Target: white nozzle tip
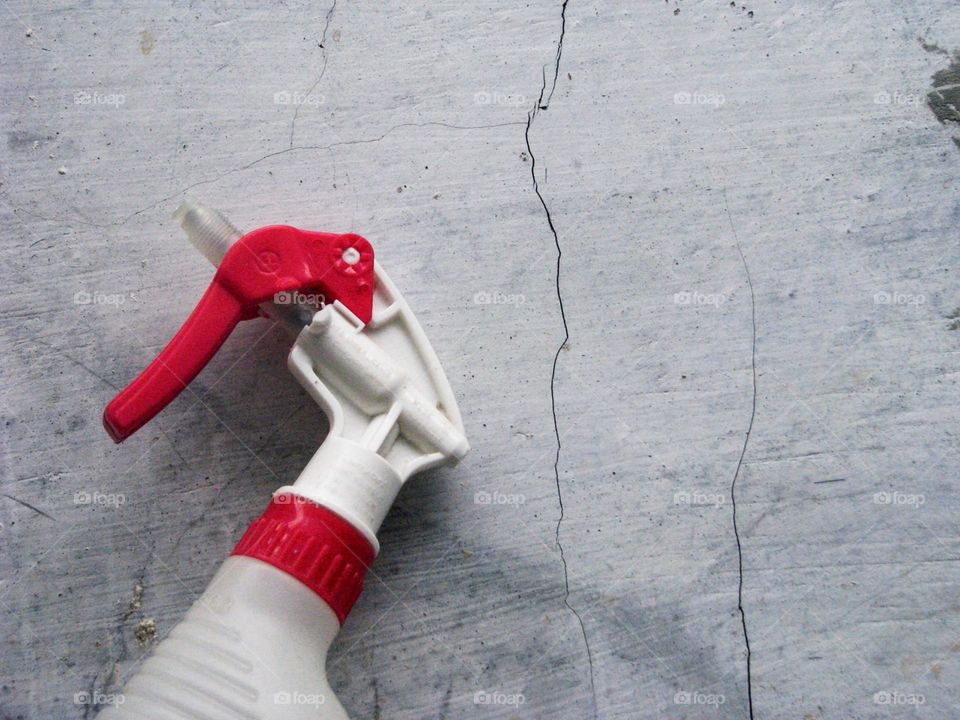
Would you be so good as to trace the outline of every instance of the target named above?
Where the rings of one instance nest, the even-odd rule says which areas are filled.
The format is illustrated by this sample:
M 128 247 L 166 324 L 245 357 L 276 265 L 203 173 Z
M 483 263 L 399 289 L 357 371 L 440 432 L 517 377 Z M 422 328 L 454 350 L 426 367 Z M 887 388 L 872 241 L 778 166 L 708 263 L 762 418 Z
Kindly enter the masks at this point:
M 452 464 L 456 465 L 470 450 L 470 446 L 469 442 L 465 436 L 462 436 L 461 438 L 454 447 L 451 452 L 451 456 Z
M 190 241 L 214 266 L 218 266 L 229 249 L 242 235 L 228 220 L 215 210 L 191 201 L 185 201 L 175 212 L 173 216 L 185 231 Z

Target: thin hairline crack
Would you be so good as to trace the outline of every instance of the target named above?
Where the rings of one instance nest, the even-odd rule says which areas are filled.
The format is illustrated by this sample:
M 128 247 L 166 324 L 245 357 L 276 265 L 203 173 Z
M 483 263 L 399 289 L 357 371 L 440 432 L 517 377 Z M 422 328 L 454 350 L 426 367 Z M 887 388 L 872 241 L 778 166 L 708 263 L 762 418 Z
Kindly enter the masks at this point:
M 593 655 L 582 616 L 570 603 L 570 588 L 568 564 L 560 538 L 560 532 L 565 513 L 559 471 L 559 463 L 562 446 L 559 429 L 555 392 L 557 367 L 560 355 L 570 338 L 561 289 L 561 272 L 562 250 L 557 231 L 548 205 L 540 190 L 536 172 L 536 157 L 533 151 L 530 139 L 532 125 L 539 113 L 548 109 L 557 85 L 566 26 L 566 11 L 569 0 L 564 0 L 561 7 L 561 26 L 554 63 L 553 72 L 548 93 L 547 66 L 542 70 L 542 85 L 536 102 L 528 112 L 525 133 L 525 141 L 531 164 L 531 177 L 534 191 L 544 211 L 549 229 L 556 247 L 556 272 L 555 277 L 556 291 L 564 335 L 562 341 L 555 351 L 551 368 L 550 387 L 551 409 L 556 440 L 556 453 L 553 467 L 559 508 L 559 514 L 555 530 L 555 541 L 560 553 L 564 575 L 564 603 L 577 619 L 587 654 L 594 718 L 597 714 L 597 707 Z

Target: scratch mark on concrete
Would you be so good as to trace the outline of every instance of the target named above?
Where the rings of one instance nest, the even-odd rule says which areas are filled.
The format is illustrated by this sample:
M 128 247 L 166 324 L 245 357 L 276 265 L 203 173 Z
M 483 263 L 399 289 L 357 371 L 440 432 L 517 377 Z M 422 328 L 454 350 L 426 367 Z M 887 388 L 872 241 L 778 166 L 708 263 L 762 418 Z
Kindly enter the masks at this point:
M 2 493 L 4 497 L 21 505 L 31 510 L 36 513 L 41 515 L 56 522 L 56 518 L 55 518 L 42 510 L 27 502 L 6 493 Z
M 116 391 L 120 391 L 115 385 L 82 362 L 74 358 L 59 348 L 35 337 L 33 341 L 48 348 L 56 354 L 80 367 L 109 387 Z
M 738 560 L 738 610 L 740 615 L 746 651 L 746 671 L 749 718 L 753 720 L 751 650 L 743 605 L 743 552 L 737 522 L 736 485 L 743 463 L 754 423 L 756 412 L 757 386 L 756 361 L 756 314 L 755 295 L 751 277 L 729 209 L 725 191 L 724 200 L 726 213 L 744 269 L 750 293 L 751 305 L 752 338 L 751 347 L 752 390 L 751 413 L 743 444 L 730 489 L 734 535 L 736 541 Z
M 550 387 L 551 408 L 556 441 L 555 461 L 553 466 L 559 509 L 559 514 L 555 530 L 555 541 L 560 553 L 564 574 L 564 604 L 575 616 L 579 625 L 587 654 L 593 710 L 593 717 L 597 717 L 597 706 L 593 656 L 582 616 L 570 603 L 570 586 L 568 565 L 560 538 L 560 530 L 565 515 L 559 472 L 559 464 L 562 447 L 557 416 L 555 391 L 557 367 L 560 355 L 570 338 L 561 291 L 561 272 L 562 250 L 557 231 L 548 206 L 540 190 L 536 172 L 536 157 L 530 142 L 530 134 L 533 123 L 539 112 L 547 110 L 557 84 L 564 36 L 566 29 L 566 10 L 569 0 L 564 0 L 561 9 L 561 29 L 554 64 L 554 71 L 549 93 L 547 93 L 547 76 L 544 68 L 541 89 L 536 103 L 528 113 L 525 134 L 527 153 L 531 161 L 531 175 L 534 191 L 544 211 L 549 229 L 553 237 L 556 248 L 556 291 L 564 334 L 562 341 L 555 352 L 551 368 Z
M 453 683 L 452 675 L 448 680 L 448 684 L 439 710 L 439 720 L 447 720 L 451 717 L 450 712 L 450 706 L 452 697 Z
M 323 54 L 323 60 L 321 69 L 317 78 L 307 91 L 305 95 L 309 97 L 320 83 L 324 77 L 328 62 L 328 53 L 325 45 L 327 33 L 329 29 L 332 17 L 336 8 L 337 0 L 334 0 L 326 15 L 324 28 L 322 32 L 319 44 Z M 289 148 L 294 146 L 295 127 L 302 104 L 297 104 L 295 107 L 290 129 Z

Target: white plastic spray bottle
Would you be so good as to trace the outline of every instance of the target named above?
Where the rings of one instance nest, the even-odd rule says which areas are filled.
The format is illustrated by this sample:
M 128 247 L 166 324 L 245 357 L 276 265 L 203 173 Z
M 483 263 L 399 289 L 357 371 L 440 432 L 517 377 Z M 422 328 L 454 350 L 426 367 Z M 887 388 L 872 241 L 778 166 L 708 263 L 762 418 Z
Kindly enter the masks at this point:
M 122 691 L 123 703 L 110 706 L 98 716 L 104 720 L 339 719 L 348 717 L 326 681 L 326 652 L 362 589 L 364 574 L 380 549 L 376 534 L 403 483 L 416 472 L 447 463 L 456 463 L 469 449 L 455 399 L 434 351 L 402 296 L 374 260 L 371 244 L 358 235 L 309 232 L 286 226 L 269 226 L 242 235 L 215 211 L 186 203 L 177 214 L 191 241 L 218 269 L 211 285 L 184 326 L 148 368 L 107 406 L 103 423 L 119 443 L 157 414 L 200 372 L 238 322 L 262 314 L 280 321 L 297 335 L 287 367 L 328 415 L 331 430 L 295 483 L 278 489 L 264 514 L 254 522 L 181 622 L 163 639 Z

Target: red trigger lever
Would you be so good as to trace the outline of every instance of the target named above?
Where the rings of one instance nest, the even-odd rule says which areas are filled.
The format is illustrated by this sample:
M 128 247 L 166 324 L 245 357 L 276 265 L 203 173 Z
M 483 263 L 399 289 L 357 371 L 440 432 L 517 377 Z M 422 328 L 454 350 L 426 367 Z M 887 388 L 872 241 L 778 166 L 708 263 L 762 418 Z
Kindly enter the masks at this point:
M 241 237 L 226 253 L 210 285 L 192 313 L 175 336 L 143 372 L 110 402 L 104 413 L 104 426 L 115 442 L 119 443 L 134 433 L 173 400 L 203 369 L 239 322 L 256 317 L 260 303 L 273 301 L 277 294 L 298 291 L 320 292 L 329 303 L 338 300 L 365 324 L 372 316 L 374 285 L 374 252 L 369 242 L 356 234 L 336 234 L 304 231 L 288 226 L 268 226 L 253 231 Z

